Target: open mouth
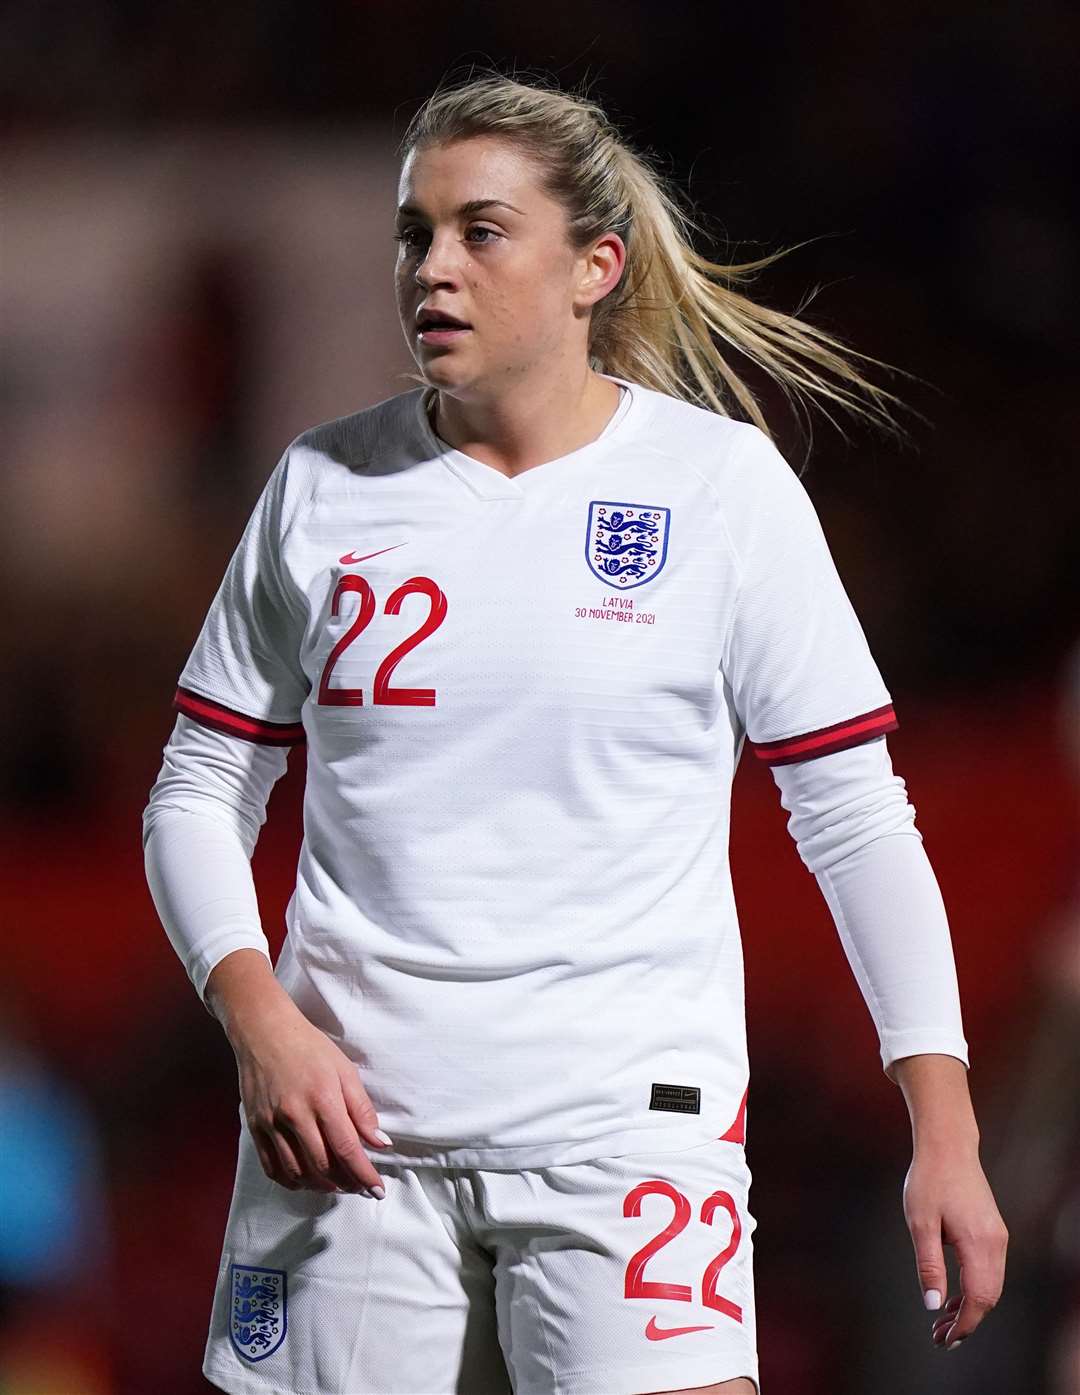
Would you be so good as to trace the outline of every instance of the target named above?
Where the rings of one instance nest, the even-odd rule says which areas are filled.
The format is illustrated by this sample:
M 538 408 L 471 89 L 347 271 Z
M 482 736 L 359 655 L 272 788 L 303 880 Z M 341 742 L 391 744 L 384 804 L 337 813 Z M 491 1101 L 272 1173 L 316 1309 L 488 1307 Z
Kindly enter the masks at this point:
M 451 315 L 438 312 L 422 311 L 417 320 L 417 336 L 422 342 L 430 344 L 449 342 L 470 331 L 471 326 Z
M 443 326 L 436 324 L 422 325 L 418 332 L 418 337 L 422 342 L 432 344 L 450 342 L 470 332 L 470 326 L 452 325 Z

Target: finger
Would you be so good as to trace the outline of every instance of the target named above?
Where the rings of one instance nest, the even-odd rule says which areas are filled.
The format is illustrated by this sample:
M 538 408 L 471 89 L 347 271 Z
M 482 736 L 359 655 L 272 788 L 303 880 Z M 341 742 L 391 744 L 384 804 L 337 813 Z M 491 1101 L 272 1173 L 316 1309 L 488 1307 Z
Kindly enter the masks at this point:
M 350 1171 L 342 1161 L 338 1158 L 326 1128 L 320 1123 L 320 1127 L 327 1150 L 329 1162 L 328 1175 L 340 1191 L 370 1195 L 370 1184 L 361 1182 L 355 1171 Z
M 263 1171 L 268 1178 L 278 1184 L 292 1189 L 294 1184 L 289 1182 L 282 1167 L 281 1160 L 269 1136 L 261 1128 L 249 1124 L 248 1129 Z
M 291 1140 L 304 1169 L 303 1185 L 310 1189 L 322 1191 L 338 1191 L 337 1186 L 330 1176 L 331 1163 L 328 1151 L 314 1114 L 310 1112 L 306 1116 L 298 1115 L 291 1124 Z
M 287 1173 L 267 1134 L 267 1142 L 262 1145 L 267 1156 L 263 1164 L 264 1170 L 271 1179 L 292 1190 L 306 1189 L 354 1191 L 358 1189 L 353 1181 L 337 1170 L 332 1157 L 329 1178 L 330 1186 L 326 1185 L 327 1179 L 313 1178 L 309 1170 L 304 1170 L 296 1150 L 290 1146 L 286 1137 L 281 1135 L 282 1146 L 288 1155 L 294 1157 L 295 1165 L 290 1165 L 292 1175 L 296 1176 L 295 1182 Z
M 948 1298 L 935 1319 L 934 1328 L 950 1325 L 954 1320 L 962 1300 L 962 1295 L 956 1295 Z
M 317 1169 L 296 1123 L 283 1120 L 276 1120 L 272 1137 L 280 1155 L 285 1173 L 294 1186 L 301 1189 L 326 1191 L 332 1189 L 332 1184 L 319 1176 Z
M 944 1345 L 946 1334 L 954 1321 L 962 1299 L 958 1295 L 948 1299 L 933 1324 L 932 1331 L 932 1339 L 935 1345 Z
M 366 1185 L 359 1183 L 354 1176 L 346 1172 L 344 1168 L 331 1153 L 329 1175 L 339 1191 L 353 1194 L 372 1195 L 370 1188 Z
M 924 1305 L 931 1310 L 940 1309 L 947 1293 L 947 1274 L 942 1245 L 941 1219 L 939 1215 L 911 1219 L 910 1231 L 914 1247 L 917 1275 L 923 1295 Z
M 318 1123 L 326 1142 L 328 1152 L 339 1173 L 344 1176 L 351 1188 L 359 1186 L 369 1188 L 383 1185 L 382 1178 L 365 1152 L 355 1126 L 342 1098 L 335 1109 L 327 1109 L 318 1115 Z
M 389 1138 L 378 1126 L 378 1118 L 374 1107 L 353 1070 L 340 1076 L 342 1095 L 350 1118 L 357 1131 L 365 1141 L 379 1147 L 391 1146 L 392 1142 Z
M 278 1128 L 266 1127 L 263 1132 L 274 1150 L 277 1160 L 275 1171 L 283 1186 L 295 1191 L 302 1185 L 303 1175 L 303 1167 L 288 1139 Z
M 999 1300 L 1003 1286 L 1005 1254 L 1004 1243 L 995 1234 L 983 1233 L 974 1238 L 958 1239 L 955 1243 L 959 1264 L 959 1284 L 962 1298 L 955 1321 L 946 1333 L 946 1349 L 950 1348 L 970 1335 Z

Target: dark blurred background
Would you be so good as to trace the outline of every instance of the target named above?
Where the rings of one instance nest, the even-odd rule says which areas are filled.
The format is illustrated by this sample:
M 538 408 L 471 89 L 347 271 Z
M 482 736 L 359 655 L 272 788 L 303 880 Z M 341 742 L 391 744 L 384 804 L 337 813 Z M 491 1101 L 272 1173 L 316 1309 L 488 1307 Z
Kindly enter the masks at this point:
M 1077 1395 L 1080 1390 L 1080 677 L 1076 153 L 1080 16 L 1075 5 L 832 1 L 743 6 L 636 0 L 555 6 L 307 3 L 14 3 L 0 12 L 0 112 L 5 120 L 0 393 L 8 445 L 0 485 L 5 626 L 0 821 L 8 963 L 0 991 L 0 1395 L 190 1395 L 210 1389 L 199 1372 L 236 1155 L 236 1069 L 225 1037 L 198 1002 L 158 922 L 144 881 L 139 820 L 171 727 L 174 684 L 254 500 L 285 445 L 304 428 L 406 389 L 409 360 L 391 298 L 396 148 L 409 117 L 440 77 L 475 62 L 581 82 L 688 194 L 718 260 L 739 261 L 814 238 L 764 273 L 751 292 L 919 379 L 868 372 L 921 413 L 906 449 L 846 418 L 847 441 L 817 414 L 812 443 L 766 377 L 750 376 L 780 443 L 810 492 L 901 719 L 889 742 L 949 908 L 987 1173 L 1012 1236 L 1004 1300 L 952 1361 L 932 1347 L 900 1201 L 911 1146 L 903 1097 L 882 1075 L 875 1034 L 816 884 L 798 861 L 769 772 L 743 764 L 736 781 L 732 861 L 745 941 L 752 1082 L 748 1120 L 763 1390 L 769 1395 Z M 266 929 L 276 951 L 299 840 L 304 757 L 294 753 L 254 859 Z

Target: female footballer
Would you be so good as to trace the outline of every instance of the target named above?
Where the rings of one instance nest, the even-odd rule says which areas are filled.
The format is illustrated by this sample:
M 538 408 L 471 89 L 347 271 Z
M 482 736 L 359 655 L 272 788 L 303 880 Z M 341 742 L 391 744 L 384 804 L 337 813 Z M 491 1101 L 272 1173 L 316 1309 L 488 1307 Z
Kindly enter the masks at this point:
M 590 98 L 489 72 L 436 90 L 413 119 L 403 141 L 397 214 L 396 299 L 418 386 L 298 435 L 268 478 L 178 682 L 175 724 L 143 818 L 147 876 L 161 919 L 204 1005 L 220 1021 L 237 1056 L 240 1100 L 239 1156 L 202 1370 L 223 1391 L 317 1395 L 760 1395 L 746 1154 L 748 1085 L 742 949 L 728 863 L 730 790 L 744 748 L 771 768 L 800 858 L 816 877 L 879 1035 L 883 1070 L 905 1097 L 914 1142 L 902 1200 L 935 1342 L 951 1350 L 972 1333 L 1002 1292 L 1007 1233 L 980 1165 L 951 940 L 940 892 L 885 739 L 899 721 L 807 495 L 718 341 L 740 350 L 784 386 L 891 424 L 885 392 L 864 380 L 836 339 L 754 302 L 737 286 L 772 259 L 726 267 L 695 252 L 678 199 Z M 295 744 L 307 747 L 304 834 L 282 953 L 272 967 L 249 865 L 271 790 Z M 943 1244 L 957 1248 L 961 1292 L 948 1297 Z

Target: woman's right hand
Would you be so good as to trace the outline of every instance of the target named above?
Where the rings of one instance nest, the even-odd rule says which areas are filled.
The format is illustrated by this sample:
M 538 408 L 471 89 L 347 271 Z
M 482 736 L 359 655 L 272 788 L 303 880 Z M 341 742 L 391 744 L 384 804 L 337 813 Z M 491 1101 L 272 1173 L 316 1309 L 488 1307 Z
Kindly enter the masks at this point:
M 267 954 L 244 947 L 229 953 L 213 967 L 205 986 L 205 1000 L 223 1026 L 236 1056 L 240 1093 L 246 1121 L 266 1176 L 290 1190 L 354 1191 L 381 1186 L 381 1178 L 361 1146 L 362 1141 L 385 1148 L 391 1141 L 379 1132 L 377 1115 L 351 1060 L 331 1039 L 308 1019 L 277 981 Z
M 382 1179 L 364 1151 L 363 1140 L 379 1147 L 377 1115 L 351 1059 L 323 1032 L 290 1002 L 270 1010 L 233 1042 L 245 1118 L 266 1175 L 286 1188 L 349 1192 L 381 1186 Z

